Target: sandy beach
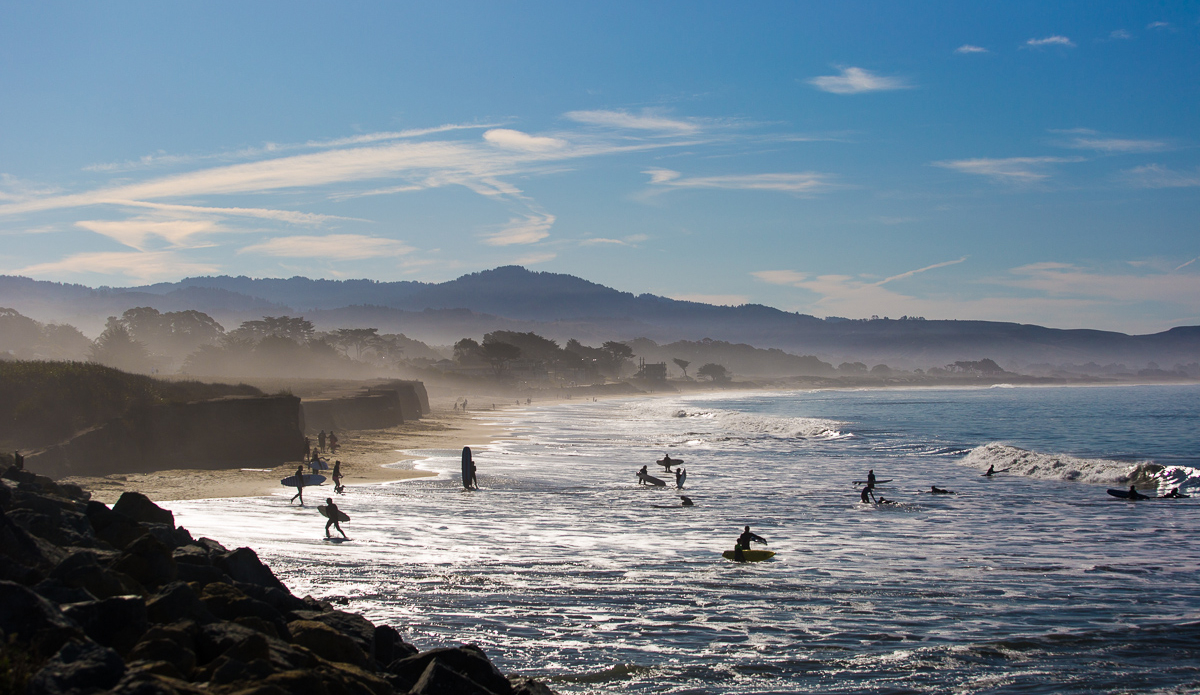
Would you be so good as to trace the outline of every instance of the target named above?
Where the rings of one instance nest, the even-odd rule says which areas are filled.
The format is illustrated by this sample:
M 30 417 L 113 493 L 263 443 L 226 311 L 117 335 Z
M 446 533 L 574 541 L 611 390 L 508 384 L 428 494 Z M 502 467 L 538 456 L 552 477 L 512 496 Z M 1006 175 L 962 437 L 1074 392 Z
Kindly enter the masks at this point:
M 424 476 L 433 474 L 411 468 L 416 457 L 404 450 L 458 448 L 464 446 L 481 447 L 505 435 L 503 428 L 489 423 L 482 413 L 463 413 L 446 409 L 435 409 L 433 413 L 419 421 L 411 422 L 389 429 L 340 432 L 337 454 L 324 453 L 330 461 L 341 460 L 345 485 L 366 485 Z M 166 469 L 147 473 L 119 474 L 100 477 L 73 477 L 64 479 L 92 492 L 93 499 L 112 505 L 125 491 L 137 491 L 159 501 L 265 496 L 281 490 L 280 479 L 294 474 L 299 461 L 268 468 L 237 468 L 213 470 L 189 469 Z M 386 468 L 382 466 L 398 463 L 402 465 Z

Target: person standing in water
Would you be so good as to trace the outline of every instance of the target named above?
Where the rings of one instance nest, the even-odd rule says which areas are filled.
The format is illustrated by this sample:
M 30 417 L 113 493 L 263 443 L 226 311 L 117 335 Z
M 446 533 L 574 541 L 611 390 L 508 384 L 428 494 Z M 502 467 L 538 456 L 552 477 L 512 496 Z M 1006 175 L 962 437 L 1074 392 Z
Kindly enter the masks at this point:
M 995 472 L 994 468 L 994 464 L 990 464 L 988 469 L 985 473 L 984 476 L 989 477 L 993 476 Z
M 750 549 L 750 542 L 768 543 L 765 539 L 751 532 L 749 525 L 746 525 L 742 533 L 737 539 L 734 550 L 734 557 L 735 561 L 742 562 L 746 562 L 743 551 Z
M 304 505 L 302 496 L 304 481 L 303 465 L 297 467 L 297 470 L 295 476 L 297 480 L 297 494 L 291 498 L 289 503 L 294 501 L 299 498 L 301 507 Z
M 683 469 L 678 467 L 675 471 L 675 477 L 677 489 L 683 489 Z
M 868 486 L 863 488 L 860 498 L 861 502 L 864 503 L 875 502 L 872 488 Z
M 320 451 L 324 452 L 326 445 L 326 435 L 325 430 L 321 429 L 318 435 L 318 444 Z
M 639 484 L 646 485 L 645 476 L 648 476 L 647 466 L 645 464 L 638 472 L 638 476 Z
M 344 492 L 344 488 L 341 484 L 342 475 L 340 469 L 340 460 L 336 460 L 331 474 L 331 478 L 334 484 L 335 492 L 340 494 Z
M 476 463 L 472 457 L 470 464 L 470 481 L 472 489 L 478 490 L 477 469 Z
M 872 469 L 868 471 L 867 482 L 867 487 L 873 489 L 876 484 L 876 477 Z
M 329 531 L 331 525 L 337 529 L 344 538 L 348 538 L 341 528 L 337 518 L 340 513 L 336 505 L 331 498 L 327 498 L 326 503 L 326 515 L 328 518 L 325 529 L 326 537 L 328 538 L 332 537 Z

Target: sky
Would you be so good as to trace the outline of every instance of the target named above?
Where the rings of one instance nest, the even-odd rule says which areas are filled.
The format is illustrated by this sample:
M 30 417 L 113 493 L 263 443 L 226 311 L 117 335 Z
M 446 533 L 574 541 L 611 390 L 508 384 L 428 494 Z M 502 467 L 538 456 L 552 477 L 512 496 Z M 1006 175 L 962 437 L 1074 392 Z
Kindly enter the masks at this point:
M 503 265 L 571 274 L 625 291 L 720 304 L 758 303 L 819 316 L 994 320 L 1147 333 L 1200 323 L 1200 6 L 1191 2 L 663 2 L 592 3 L 0 2 L 0 273 L 95 286 L 132 286 L 202 275 L 440 281 Z

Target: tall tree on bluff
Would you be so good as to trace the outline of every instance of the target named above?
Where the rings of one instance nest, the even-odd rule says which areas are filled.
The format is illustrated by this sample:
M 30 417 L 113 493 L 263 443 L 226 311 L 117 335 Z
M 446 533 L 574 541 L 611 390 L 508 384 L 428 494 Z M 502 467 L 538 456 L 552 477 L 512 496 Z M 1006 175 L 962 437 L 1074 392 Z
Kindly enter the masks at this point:
M 687 377 L 687 368 L 692 362 L 678 358 L 673 358 L 673 362 L 679 367 L 680 367 L 683 373 L 685 380 Z
M 146 371 L 149 366 L 149 356 L 146 346 L 133 338 L 128 329 L 117 317 L 109 317 L 105 329 L 94 342 L 89 350 L 89 360 L 101 364 L 128 372 Z
M 730 376 L 727 369 L 722 365 L 714 363 L 707 363 L 697 370 L 697 375 L 709 377 L 714 382 L 729 380 Z
M 511 344 L 497 341 L 485 342 L 481 351 L 484 358 L 492 367 L 497 377 L 502 376 L 506 370 L 509 362 L 519 358 L 521 354 L 520 348 Z

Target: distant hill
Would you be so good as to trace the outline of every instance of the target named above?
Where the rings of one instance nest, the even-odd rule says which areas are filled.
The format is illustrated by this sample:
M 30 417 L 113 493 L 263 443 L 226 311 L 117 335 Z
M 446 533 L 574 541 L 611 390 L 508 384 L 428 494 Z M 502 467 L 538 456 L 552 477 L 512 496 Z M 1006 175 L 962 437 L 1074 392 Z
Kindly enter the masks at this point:
M 1071 362 L 1122 363 L 1134 368 L 1154 361 L 1165 368 L 1200 360 L 1200 327 L 1180 327 L 1158 334 L 1134 336 L 1108 331 L 1058 329 L 1006 322 L 891 319 L 863 320 L 823 319 L 760 305 L 720 306 L 624 292 L 569 275 L 530 271 L 515 265 L 469 274 L 444 283 L 378 282 L 369 280 L 255 279 L 244 277 L 204 277 L 132 288 L 96 288 L 0 276 L 0 307 L 11 307 L 39 320 L 69 322 L 94 336 L 107 315 L 116 315 L 133 306 L 151 306 L 162 311 L 196 309 L 211 315 L 228 328 L 263 315 L 304 315 L 324 330 L 342 327 L 378 327 L 382 333 L 400 333 L 431 344 L 447 345 L 462 337 L 479 337 L 494 330 L 531 331 L 562 341 L 573 337 L 590 344 L 643 337 L 661 344 L 709 339 L 783 350 L 796 355 L 815 355 L 826 362 L 857 361 L 901 367 L 925 367 L 988 357 L 1004 365 Z

